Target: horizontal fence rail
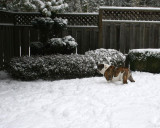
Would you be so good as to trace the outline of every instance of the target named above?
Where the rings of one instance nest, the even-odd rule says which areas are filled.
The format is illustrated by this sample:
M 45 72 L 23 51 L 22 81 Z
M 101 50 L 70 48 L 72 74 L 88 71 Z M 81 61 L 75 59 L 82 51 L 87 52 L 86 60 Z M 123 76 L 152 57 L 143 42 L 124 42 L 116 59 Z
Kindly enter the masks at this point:
M 57 14 L 50 18 L 61 17 L 68 20 L 68 24 L 67 31 L 61 35 L 70 35 L 74 37 L 78 43 L 78 53 L 83 54 L 89 50 L 93 50 L 99 48 L 111 48 L 116 49 L 124 53 L 128 53 L 129 49 L 140 48 L 160 48 L 160 8 L 148 8 L 126 7 L 100 7 L 99 13 L 73 13 Z M 18 12 L 0 11 L 0 69 L 13 57 L 17 57 L 25 55 L 30 55 L 30 43 L 33 42 L 39 41 L 39 31 L 32 28 L 31 22 L 34 18 L 43 16 L 38 12 Z

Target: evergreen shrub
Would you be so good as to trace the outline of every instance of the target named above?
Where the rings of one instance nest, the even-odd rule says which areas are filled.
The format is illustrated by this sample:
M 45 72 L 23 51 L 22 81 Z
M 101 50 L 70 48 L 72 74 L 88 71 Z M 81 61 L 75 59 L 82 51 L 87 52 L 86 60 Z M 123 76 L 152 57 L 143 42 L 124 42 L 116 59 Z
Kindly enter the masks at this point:
M 26 56 L 18 58 L 14 58 L 11 60 L 7 69 L 9 73 L 13 76 L 13 78 L 24 80 L 33 80 L 40 79 L 53 80 L 62 79 L 81 78 L 95 76 L 96 74 L 96 64 L 93 58 L 89 56 L 85 55 L 75 55 L 77 54 L 69 55 L 64 55 L 58 54 L 60 55 L 41 56 L 34 56 L 30 57 Z
M 116 66 L 117 67 L 126 65 L 125 64 L 125 59 L 126 59 L 125 55 L 124 55 L 120 52 L 114 49 L 106 49 L 100 48 L 102 49 L 99 49 L 88 51 L 84 54 L 86 55 L 90 55 L 89 56 L 93 57 L 97 64 L 98 63 L 103 63 Z
M 131 70 L 136 71 L 141 71 L 155 73 L 160 73 L 160 49 L 132 49 L 134 50 L 130 50 L 127 59 L 128 57 L 128 62 L 129 60 Z
M 100 63 L 114 64 L 116 66 L 123 64 L 125 60 L 125 56 L 121 53 L 115 50 L 96 49 L 98 50 L 91 51 L 87 51 L 85 55 L 79 55 L 75 54 L 69 55 L 65 55 L 59 54 L 55 55 L 35 56 L 28 57 L 28 56 L 21 57 L 12 59 L 7 67 L 8 72 L 13 76 L 13 78 L 24 80 L 34 80 L 39 79 L 52 80 L 65 79 L 80 78 L 97 76 L 101 75 L 97 72 L 97 62 Z
M 54 38 L 50 39 L 45 47 L 45 49 L 44 54 L 48 54 L 47 55 L 60 53 L 61 54 L 69 54 L 73 53 L 76 49 L 78 45 L 74 38 L 71 36 L 66 36 L 63 38 Z

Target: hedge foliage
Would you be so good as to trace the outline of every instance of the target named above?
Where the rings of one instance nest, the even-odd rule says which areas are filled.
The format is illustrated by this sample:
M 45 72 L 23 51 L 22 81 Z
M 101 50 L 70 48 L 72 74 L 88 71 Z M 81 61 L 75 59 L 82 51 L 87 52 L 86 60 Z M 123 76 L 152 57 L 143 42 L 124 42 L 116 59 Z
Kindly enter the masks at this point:
M 30 80 L 43 79 L 52 80 L 63 79 L 78 78 L 94 76 L 96 75 L 96 70 L 95 66 L 96 66 L 95 62 L 92 57 L 91 57 L 84 55 L 64 55 L 58 54 L 60 55 L 40 56 L 42 57 L 37 56 L 31 57 L 26 56 L 18 58 L 15 58 L 10 61 L 8 69 L 7 69 L 11 74 L 14 78 L 24 80 Z
M 125 55 L 124 55 L 120 52 L 114 49 L 105 49 L 101 48 L 101 49 L 92 50 L 85 53 L 85 55 L 89 55 L 89 56 L 93 57 L 97 64 L 98 63 L 104 63 L 116 66 L 117 67 L 126 65 L 125 64 L 125 59 L 126 59 Z
M 128 55 L 128 58 L 127 56 L 129 63 L 130 61 L 130 66 L 131 70 L 136 71 L 141 71 L 155 73 L 160 73 L 160 50 L 152 49 L 154 50 L 150 49 L 142 49 L 144 50 L 140 49 L 142 50 L 131 50 Z
M 11 60 L 7 69 L 9 73 L 13 76 L 13 78 L 24 80 L 32 80 L 41 79 L 52 80 L 65 79 L 78 78 L 91 77 L 100 75 L 97 71 L 97 67 L 96 65 L 100 58 L 101 62 L 101 63 L 105 63 L 107 58 L 103 57 L 106 56 L 110 53 L 110 56 L 107 63 L 110 64 L 112 63 L 111 60 L 115 60 L 115 64 L 123 63 L 123 61 L 121 62 L 119 61 L 124 59 L 124 56 L 121 56 L 121 59 L 116 61 L 116 57 L 117 57 L 122 53 L 117 52 L 115 55 L 115 52 L 110 52 L 114 50 L 105 50 L 105 54 L 103 49 L 101 49 L 94 53 L 100 55 L 97 58 L 93 57 L 93 51 L 87 52 L 86 55 L 79 55 L 75 54 L 69 55 L 63 55 L 59 54 L 55 55 L 39 56 L 33 56 L 29 57 L 27 56 L 16 58 L 14 58 Z M 88 54 L 92 52 L 92 55 Z

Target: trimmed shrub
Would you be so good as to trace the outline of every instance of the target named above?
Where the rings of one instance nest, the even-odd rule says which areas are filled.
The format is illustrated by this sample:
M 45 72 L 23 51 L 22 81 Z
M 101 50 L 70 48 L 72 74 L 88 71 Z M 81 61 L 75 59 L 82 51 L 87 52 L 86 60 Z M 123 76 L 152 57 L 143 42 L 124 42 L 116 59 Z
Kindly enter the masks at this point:
M 74 38 L 70 36 L 66 36 L 63 38 L 54 38 L 50 39 L 44 49 L 45 49 L 44 54 L 48 54 L 47 55 L 60 53 L 61 54 L 69 54 L 73 53 L 76 49 L 78 45 Z
M 128 62 L 129 60 L 131 70 L 136 71 L 141 71 L 155 73 L 160 73 L 160 49 L 133 49 L 135 50 L 130 50 L 127 59 L 128 57 Z
M 124 63 L 124 60 L 125 56 L 121 53 L 115 50 L 107 50 L 101 49 L 99 50 L 98 50 L 86 52 L 86 55 L 78 55 L 74 54 L 70 55 L 64 55 L 58 54 L 58 55 L 38 56 L 32 56 L 30 57 L 26 56 L 18 58 L 14 58 L 12 59 L 7 67 L 8 72 L 13 76 L 13 78 L 24 80 L 32 80 L 41 79 L 52 80 L 65 79 L 80 78 L 97 76 L 101 75 L 97 72 L 97 65 L 96 67 L 97 62 L 101 63 L 105 63 L 112 64 L 116 65 Z M 121 59 L 120 60 L 116 57 L 121 57 Z M 93 52 L 97 51 L 96 52 L 96 53 Z
M 86 52 L 85 55 L 89 55 L 89 56 L 93 57 L 96 63 L 104 63 L 116 66 L 116 67 L 123 66 L 125 65 L 125 61 L 126 57 L 120 52 L 116 50 L 112 49 L 106 49 L 100 48 L 102 49 L 93 50 Z
M 58 54 L 60 55 L 41 56 L 30 57 L 26 56 L 18 58 L 13 58 L 10 62 L 7 70 L 8 70 L 13 77 L 14 78 L 24 80 L 29 80 L 44 79 L 51 80 L 64 79 L 79 78 L 95 76 L 96 74 L 96 64 L 93 58 L 89 56 L 85 55 L 64 55 Z
M 74 53 L 78 45 L 74 38 L 70 36 L 66 36 L 63 38 L 53 38 L 48 41 L 47 44 L 43 45 L 43 43 L 39 42 L 31 42 L 30 47 L 31 51 L 31 55 L 45 55 L 58 54 L 56 53 L 63 54 L 69 54 Z

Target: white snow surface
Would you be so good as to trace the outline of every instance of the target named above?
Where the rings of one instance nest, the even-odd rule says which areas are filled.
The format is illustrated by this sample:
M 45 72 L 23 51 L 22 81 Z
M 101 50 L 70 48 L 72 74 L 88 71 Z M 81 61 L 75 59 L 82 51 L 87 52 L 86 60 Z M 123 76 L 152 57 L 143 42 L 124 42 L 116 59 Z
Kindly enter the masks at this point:
M 113 83 L 107 82 L 104 77 L 96 77 L 80 79 L 65 80 L 53 81 L 45 81 L 41 80 L 29 82 L 25 82 L 21 81 L 13 80 L 7 75 L 7 73 L 1 71 L 0 74 L 0 128 L 160 128 L 160 74 L 155 74 L 140 72 L 133 72 L 133 76 L 136 82 L 134 83 L 129 82 L 127 85 L 123 85 L 121 81 Z

